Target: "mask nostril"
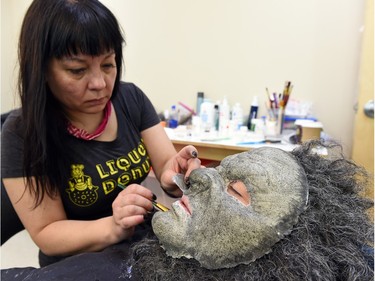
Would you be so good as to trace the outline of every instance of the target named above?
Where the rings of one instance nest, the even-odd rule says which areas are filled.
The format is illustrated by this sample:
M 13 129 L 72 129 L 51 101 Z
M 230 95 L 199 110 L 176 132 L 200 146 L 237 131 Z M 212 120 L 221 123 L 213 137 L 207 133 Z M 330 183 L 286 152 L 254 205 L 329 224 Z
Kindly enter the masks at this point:
M 181 174 L 176 174 L 173 178 L 174 183 L 183 191 L 186 190 L 188 190 L 190 186 L 190 182 L 188 178 L 183 178 L 185 177 Z
M 185 188 L 188 189 L 190 188 L 190 181 L 188 177 L 186 178 L 185 178 L 184 182 L 185 184 Z

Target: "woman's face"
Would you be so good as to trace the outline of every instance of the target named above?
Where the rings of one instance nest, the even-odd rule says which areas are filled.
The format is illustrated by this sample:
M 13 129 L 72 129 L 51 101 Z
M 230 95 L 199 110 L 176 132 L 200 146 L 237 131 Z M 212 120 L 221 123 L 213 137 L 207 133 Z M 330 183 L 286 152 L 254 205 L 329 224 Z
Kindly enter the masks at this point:
M 242 263 L 249 263 L 271 251 L 271 247 L 285 235 L 289 233 L 306 205 L 308 194 L 306 178 L 303 170 L 296 161 L 291 154 L 275 148 L 261 148 L 256 150 L 226 157 L 217 168 L 211 168 L 195 170 L 190 174 L 190 187 L 179 184 L 184 194 L 182 199 L 173 203 L 171 210 L 167 212 L 157 212 L 154 216 L 152 222 L 153 228 L 167 254 L 175 258 L 182 257 L 193 258 L 199 261 L 203 267 L 212 269 L 232 267 Z
M 60 59 L 52 58 L 49 63 L 47 75 L 47 82 L 53 94 L 63 107 L 64 111 L 68 114 L 83 113 L 87 114 L 101 112 L 111 97 L 115 82 L 117 73 L 115 58 L 115 53 L 112 51 L 98 56 L 83 55 L 82 54 L 67 56 Z

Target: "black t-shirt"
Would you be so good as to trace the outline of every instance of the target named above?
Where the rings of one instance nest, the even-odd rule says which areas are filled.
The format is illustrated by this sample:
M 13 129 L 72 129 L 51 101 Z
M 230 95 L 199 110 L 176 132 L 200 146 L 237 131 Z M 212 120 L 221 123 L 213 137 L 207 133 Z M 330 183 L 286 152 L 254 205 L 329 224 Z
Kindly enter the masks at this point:
M 155 125 L 160 121 L 155 110 L 147 96 L 137 87 L 130 83 L 121 83 L 117 94 L 113 96 L 112 101 L 116 113 L 118 124 L 117 138 L 113 141 L 107 142 L 91 140 L 87 141 L 71 136 L 67 136 L 64 154 L 69 163 L 63 172 L 66 184 L 60 187 L 60 193 L 68 219 L 82 219 L 89 220 L 112 215 L 112 203 L 118 194 L 122 190 L 118 185 L 126 186 L 133 183 L 141 183 L 147 176 L 151 168 L 151 163 L 140 133 L 144 130 Z M 2 178 L 23 177 L 22 165 L 23 161 L 23 140 L 19 116 L 21 110 L 17 110 L 7 118 L 2 129 L 2 145 L 1 149 L 2 165 L 1 169 Z
M 1 280 L 6 281 L 17 281 L 34 280 L 45 281 L 58 280 L 101 281 L 124 280 L 140 280 L 133 272 L 132 268 L 133 258 L 131 249 L 131 245 L 147 237 L 153 237 L 151 225 L 151 221 L 148 220 L 143 223 L 136 226 L 136 232 L 132 237 L 117 244 L 110 246 L 99 252 L 89 252 L 75 255 L 41 268 L 26 267 L 22 268 L 21 267 L 5 269 L 1 269 Z

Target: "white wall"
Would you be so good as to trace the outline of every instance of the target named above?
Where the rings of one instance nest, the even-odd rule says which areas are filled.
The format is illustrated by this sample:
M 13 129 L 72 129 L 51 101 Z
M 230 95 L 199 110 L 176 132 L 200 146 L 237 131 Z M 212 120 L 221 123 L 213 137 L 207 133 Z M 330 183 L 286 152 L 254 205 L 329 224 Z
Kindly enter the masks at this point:
M 23 16 L 31 2 L 30 0 L 21 1 L 5 0 L 1 0 L 1 78 L 1 112 L 5 112 L 19 104 L 16 92 L 16 81 L 18 76 L 17 71 L 17 66 L 16 62 L 17 56 L 17 42 L 20 28 Z
M 281 1 L 277 0 L 192 0 L 188 1 L 176 0 L 102 0 L 117 16 L 124 30 L 126 36 L 124 80 L 134 82 L 144 90 L 160 112 L 174 103 L 182 101 L 195 108 L 197 91 L 204 91 L 205 95 L 216 101 L 226 95 L 231 103 L 240 102 L 247 113 L 254 95 L 258 95 L 263 105 L 265 86 L 272 91 L 281 91 L 285 80 L 291 80 L 295 86 L 291 97 L 305 101 L 313 102 L 313 112 L 323 122 L 326 133 L 344 143 L 346 153 L 351 151 L 354 114 L 353 107 L 356 101 L 358 81 L 359 57 L 364 4 L 364 0 L 285 0 Z M 2 0 L 2 74 L 1 93 L 3 101 L 1 108 L 2 112 L 14 105 L 10 100 L 14 89 L 13 83 L 16 48 L 15 37 L 19 31 L 20 20 L 30 0 Z

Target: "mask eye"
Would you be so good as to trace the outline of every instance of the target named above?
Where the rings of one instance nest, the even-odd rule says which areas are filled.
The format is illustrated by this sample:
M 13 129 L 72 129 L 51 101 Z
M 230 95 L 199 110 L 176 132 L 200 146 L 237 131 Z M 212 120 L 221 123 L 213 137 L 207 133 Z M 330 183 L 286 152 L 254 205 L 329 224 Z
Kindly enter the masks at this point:
M 245 184 L 241 181 L 237 180 L 233 180 L 228 184 L 227 189 L 228 194 L 229 194 L 237 199 L 242 203 L 247 206 L 250 205 L 251 201 L 250 195 Z

